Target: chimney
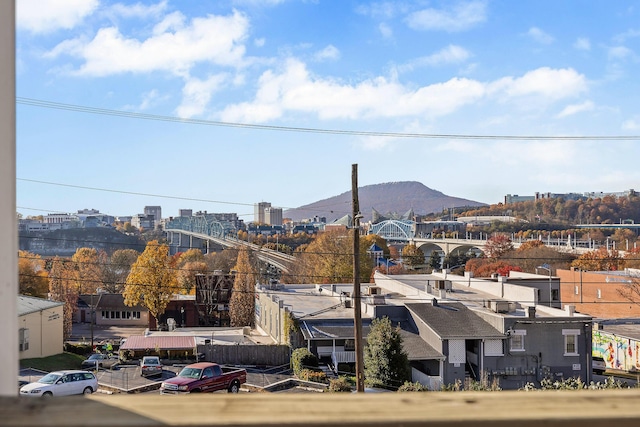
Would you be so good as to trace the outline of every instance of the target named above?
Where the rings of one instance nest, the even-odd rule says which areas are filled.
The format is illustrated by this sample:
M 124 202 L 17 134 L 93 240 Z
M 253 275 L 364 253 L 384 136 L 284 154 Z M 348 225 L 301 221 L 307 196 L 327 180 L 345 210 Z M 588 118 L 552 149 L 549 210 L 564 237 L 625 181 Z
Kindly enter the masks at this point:
M 568 316 L 571 317 L 574 315 L 575 311 L 575 306 L 573 305 L 566 305 L 565 308 L 566 311 Z
M 435 298 L 433 298 L 432 301 L 432 306 L 436 307 L 437 305 L 438 307 L 438 300 Z

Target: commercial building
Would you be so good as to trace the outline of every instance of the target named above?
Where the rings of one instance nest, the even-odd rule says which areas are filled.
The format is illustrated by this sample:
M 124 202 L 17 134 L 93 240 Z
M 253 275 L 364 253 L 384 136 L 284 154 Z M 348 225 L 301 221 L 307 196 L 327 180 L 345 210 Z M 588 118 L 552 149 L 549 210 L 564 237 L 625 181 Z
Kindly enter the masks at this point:
M 63 311 L 64 303 L 55 301 L 51 301 L 39 298 L 19 295 L 17 303 L 18 307 L 19 347 L 19 359 L 47 357 L 58 354 L 63 353 Z

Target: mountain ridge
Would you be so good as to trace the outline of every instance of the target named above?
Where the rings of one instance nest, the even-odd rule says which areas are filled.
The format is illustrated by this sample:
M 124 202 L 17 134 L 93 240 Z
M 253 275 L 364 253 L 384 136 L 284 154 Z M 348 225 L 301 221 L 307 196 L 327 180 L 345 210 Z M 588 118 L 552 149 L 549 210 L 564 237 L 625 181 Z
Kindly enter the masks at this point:
M 488 204 L 458 197 L 449 196 L 439 191 L 432 189 L 417 181 L 397 181 L 363 186 L 358 188 L 358 195 L 360 210 L 365 222 L 371 220 L 373 208 L 384 217 L 391 213 L 402 215 L 412 209 L 416 215 L 421 215 L 441 211 L 446 208 L 465 206 L 488 206 Z M 338 195 L 295 208 L 286 210 L 282 215 L 286 218 L 290 218 L 295 221 L 299 221 L 317 216 L 326 218 L 327 224 L 352 213 L 352 195 L 350 190 Z

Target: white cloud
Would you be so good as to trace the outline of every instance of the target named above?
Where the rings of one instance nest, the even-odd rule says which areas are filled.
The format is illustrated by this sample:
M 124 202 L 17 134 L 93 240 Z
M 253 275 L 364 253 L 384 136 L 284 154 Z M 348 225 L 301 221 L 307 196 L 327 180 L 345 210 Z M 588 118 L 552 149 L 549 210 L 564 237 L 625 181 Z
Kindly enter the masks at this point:
M 636 131 L 640 130 L 640 119 L 636 118 L 632 118 L 634 119 L 629 119 L 623 122 L 622 124 L 622 128 L 623 130 Z
M 630 49 L 624 46 L 616 46 L 608 48 L 608 55 L 609 59 L 616 60 L 626 60 L 624 59 L 635 57 L 634 52 Z
M 433 54 L 416 59 L 408 63 L 398 67 L 398 71 L 403 72 L 408 72 L 414 70 L 415 68 L 429 66 L 429 67 L 450 64 L 458 64 L 464 62 L 470 58 L 471 54 L 465 49 L 459 46 L 454 45 L 450 45 Z
M 379 24 L 378 28 L 383 38 L 388 39 L 392 37 L 393 35 L 393 31 L 391 27 L 387 24 L 386 23 L 382 23 L 380 24 Z
M 507 102 L 525 97 L 538 100 L 542 104 L 576 96 L 588 90 L 586 78 L 571 69 L 558 69 L 542 68 L 531 71 L 518 78 L 507 77 L 488 83 L 462 78 L 453 78 L 447 81 L 417 88 L 405 87 L 392 78 L 377 77 L 354 84 L 346 84 L 337 80 L 318 78 L 311 75 L 304 63 L 294 59 L 289 59 L 281 72 L 267 71 L 260 78 L 256 95 L 253 101 L 230 105 L 220 112 L 221 120 L 235 122 L 261 122 L 278 119 L 288 112 L 316 114 L 321 120 L 344 119 L 411 118 L 416 117 L 431 119 L 451 114 L 464 106 L 473 104 L 483 99 Z
M 201 80 L 197 78 L 189 78 L 182 90 L 183 98 L 181 104 L 176 110 L 176 114 L 182 118 L 190 118 L 202 114 L 210 101 L 213 93 L 219 89 L 222 84 L 228 79 L 225 74 L 211 76 L 205 80 Z
M 548 100 L 553 101 L 565 98 L 574 97 L 588 90 L 587 80 L 584 75 L 578 73 L 572 69 L 552 69 L 547 67 L 544 67 L 528 72 L 520 78 L 506 77 L 498 80 L 489 85 L 490 92 L 510 98 L 528 96 L 540 96 Z
M 317 52 L 314 56 L 315 60 L 318 61 L 336 60 L 340 58 L 340 51 L 336 47 L 332 45 L 328 45 L 328 46 L 321 50 Z
M 62 42 L 49 52 L 48 56 L 55 57 L 65 54 L 81 59 L 84 63 L 73 72 L 78 75 L 103 76 L 129 72 L 136 73 L 146 73 L 156 71 L 167 71 L 177 75 L 185 76 L 196 63 L 207 62 L 223 66 L 241 67 L 245 52 L 243 43 L 246 39 L 249 25 L 246 17 L 238 11 L 229 16 L 218 16 L 210 15 L 205 18 L 195 18 L 186 24 L 184 17 L 178 13 L 167 15 L 154 29 L 153 35 L 143 40 L 125 37 L 116 27 L 101 28 L 93 39 L 89 41 L 79 38 Z
M 34 33 L 45 33 L 61 29 L 70 29 L 81 23 L 84 18 L 92 14 L 99 7 L 99 0 L 18 0 L 16 3 L 16 25 L 18 29 L 24 29 Z
M 554 39 L 552 36 L 537 27 L 531 27 L 527 33 L 528 36 L 538 43 L 543 44 L 549 44 L 553 43 Z
M 556 117 L 558 118 L 562 118 L 566 117 L 583 112 L 595 110 L 595 104 L 591 101 L 586 101 L 579 104 L 574 104 L 566 106 Z
M 638 30 L 630 29 L 625 32 L 617 35 L 612 39 L 618 43 L 624 43 L 627 39 L 632 38 L 640 37 L 640 30 Z
M 254 40 L 254 45 L 257 47 L 262 47 L 264 46 L 266 42 L 265 38 L 259 38 Z
M 456 4 L 451 10 L 427 9 L 421 10 L 410 14 L 407 18 L 407 23 L 410 28 L 417 30 L 431 30 L 453 32 L 465 31 L 485 21 L 486 21 L 486 5 L 484 1 L 470 1 Z
M 159 92 L 155 89 L 154 89 L 144 94 L 143 95 L 143 99 L 139 107 L 139 110 L 145 110 L 151 107 L 159 97 Z
M 167 0 L 163 0 L 156 4 L 146 5 L 139 3 L 128 5 L 121 3 L 117 3 L 110 7 L 109 13 L 113 13 L 126 18 L 147 18 L 150 16 L 158 16 L 166 10 L 168 1 Z
M 406 13 L 408 6 L 404 2 L 396 1 L 383 1 L 381 2 L 373 2 L 369 4 L 362 4 L 356 7 L 355 11 L 360 14 L 369 16 L 375 19 L 391 19 L 398 15 Z
M 583 50 L 587 51 L 591 49 L 591 44 L 589 39 L 587 38 L 582 37 L 577 39 L 573 45 L 573 47 L 579 50 Z

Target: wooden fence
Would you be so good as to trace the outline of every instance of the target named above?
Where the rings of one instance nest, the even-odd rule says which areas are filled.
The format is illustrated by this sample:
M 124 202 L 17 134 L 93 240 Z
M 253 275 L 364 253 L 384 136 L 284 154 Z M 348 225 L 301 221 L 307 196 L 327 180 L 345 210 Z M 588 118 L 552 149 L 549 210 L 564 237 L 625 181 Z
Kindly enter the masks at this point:
M 279 366 L 289 364 L 291 350 L 289 346 L 283 345 L 210 345 L 207 344 L 198 346 L 198 352 L 205 355 L 204 359 L 221 364 L 238 365 L 273 366 Z

